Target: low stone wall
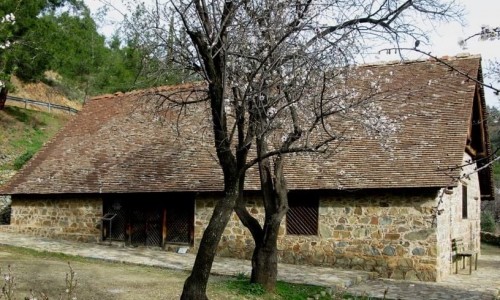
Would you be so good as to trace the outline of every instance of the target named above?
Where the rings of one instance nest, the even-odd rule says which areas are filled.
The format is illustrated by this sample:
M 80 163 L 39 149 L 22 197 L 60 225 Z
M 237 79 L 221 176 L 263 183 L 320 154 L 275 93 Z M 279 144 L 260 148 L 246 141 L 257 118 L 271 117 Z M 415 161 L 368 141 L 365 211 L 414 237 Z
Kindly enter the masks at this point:
M 500 235 L 496 235 L 492 233 L 486 232 L 481 232 L 481 242 L 482 242 L 494 245 L 500 246 Z
M 12 200 L 12 206 L 11 221 L 10 225 L 4 225 L 0 226 L 0 230 L 5 231 L 29 234 L 46 237 L 51 237 L 88 242 L 97 242 L 100 236 L 100 231 L 99 227 L 102 214 L 102 199 L 95 197 L 90 197 L 60 198 L 56 196 L 21 197 L 15 196 Z
M 320 197 L 318 234 L 311 236 L 286 234 L 286 219 L 282 223 L 278 245 L 280 261 L 287 263 L 320 265 L 363 270 L 377 272 L 381 277 L 399 279 L 433 281 L 437 280 L 437 244 L 436 231 L 434 227 L 432 210 L 436 203 L 437 189 L 423 190 L 400 191 L 385 193 L 380 191 L 348 193 L 341 193 L 337 195 L 324 195 Z M 218 255 L 250 259 L 252 254 L 254 243 L 250 233 L 233 213 L 218 248 Z M 195 229 L 195 252 L 199 244 L 204 230 L 207 225 L 215 204 L 215 199 L 199 197 L 196 202 Z M 264 209 L 257 198 L 252 198 L 247 209 L 263 223 Z

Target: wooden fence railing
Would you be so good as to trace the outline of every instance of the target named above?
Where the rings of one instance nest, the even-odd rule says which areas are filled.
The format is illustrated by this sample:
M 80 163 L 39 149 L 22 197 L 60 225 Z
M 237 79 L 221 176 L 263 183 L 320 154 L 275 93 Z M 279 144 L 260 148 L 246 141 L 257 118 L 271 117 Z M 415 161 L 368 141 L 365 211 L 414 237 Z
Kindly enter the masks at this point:
M 32 105 L 43 107 L 47 107 L 49 112 L 50 112 L 54 109 L 55 110 L 59 110 L 66 111 L 70 114 L 75 114 L 79 111 L 78 110 L 71 107 L 45 102 L 24 98 L 13 96 L 7 96 L 7 102 L 10 101 L 19 102 L 24 103 L 24 108 L 27 108 L 27 104 Z

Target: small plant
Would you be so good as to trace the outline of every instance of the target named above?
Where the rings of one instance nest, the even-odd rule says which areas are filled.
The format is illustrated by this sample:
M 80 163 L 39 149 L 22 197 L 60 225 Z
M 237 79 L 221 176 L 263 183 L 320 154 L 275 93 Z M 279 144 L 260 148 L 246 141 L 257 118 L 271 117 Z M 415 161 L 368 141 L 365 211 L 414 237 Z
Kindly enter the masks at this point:
M 276 287 L 276 294 L 280 296 L 282 300 L 283 299 L 291 300 L 308 299 L 310 298 L 322 300 L 325 299 L 332 299 L 330 291 L 326 291 L 323 287 L 308 285 L 304 285 L 294 284 L 283 282 L 278 281 Z
M 30 295 L 27 297 L 25 297 L 25 300 L 49 300 L 48 296 L 42 292 L 40 292 L 38 298 L 35 294 L 35 291 L 31 290 L 30 291 Z
M 236 275 L 236 279 L 239 280 L 247 280 L 249 278 L 246 273 L 242 272 L 240 272 Z
M 250 296 L 260 296 L 265 294 L 266 292 L 262 285 L 254 283 L 250 283 L 248 277 L 243 273 L 239 273 L 236 280 L 232 280 L 228 281 L 228 285 L 227 285 L 229 289 L 234 291 L 241 295 Z
M 75 290 L 77 286 L 77 281 L 75 277 L 76 273 L 71 266 L 71 265 L 68 261 L 69 273 L 66 273 L 66 280 L 65 278 L 66 288 L 65 292 L 66 296 L 65 299 L 68 300 L 76 300 L 76 294 Z M 63 295 L 61 295 L 61 300 L 63 299 Z
M 481 214 L 481 220 L 480 224 L 481 228 L 481 231 L 493 233 L 495 233 L 496 227 L 495 221 L 493 215 L 490 211 L 483 211 Z
M 66 287 L 65 292 L 60 294 L 59 300 L 77 300 L 76 292 L 77 282 L 76 277 L 76 273 L 71 266 L 72 265 L 68 262 L 69 271 L 70 272 L 66 273 L 65 286 Z M 0 299 L 12 300 L 15 299 L 14 294 L 15 288 L 16 286 L 15 277 L 12 272 L 10 264 L 9 266 L 8 264 L 7 273 L 3 274 L 4 284 L 0 295 Z M 30 291 L 30 295 L 24 298 L 26 300 L 48 300 L 49 298 L 44 292 L 38 292 L 39 296 L 36 296 L 37 292 L 32 289 Z M 1 268 L 0 271 L 1 274 Z
M 12 273 L 10 264 L 8 265 L 6 274 L 3 274 L 4 284 L 2 288 L 2 293 L 0 297 L 1 298 L 5 297 L 6 300 L 12 300 L 14 296 L 14 292 L 16 284 L 15 283 L 15 278 Z M 1 274 L 1 270 L 0 268 L 0 272 Z

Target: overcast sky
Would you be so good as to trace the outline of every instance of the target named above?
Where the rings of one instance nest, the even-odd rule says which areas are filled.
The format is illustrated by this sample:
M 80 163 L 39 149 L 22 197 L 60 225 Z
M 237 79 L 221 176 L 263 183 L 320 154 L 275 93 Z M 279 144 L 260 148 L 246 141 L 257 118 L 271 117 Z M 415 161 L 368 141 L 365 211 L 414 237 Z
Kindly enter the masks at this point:
M 444 24 L 434 28 L 429 28 L 432 32 L 430 44 L 421 44 L 419 49 L 429 51 L 433 54 L 440 56 L 447 55 L 451 56 L 460 53 L 481 54 L 483 58 L 483 66 L 486 66 L 488 60 L 500 56 L 500 41 L 479 41 L 477 37 L 469 40 L 467 49 L 462 49 L 458 44 L 459 40 L 479 32 L 482 25 L 489 25 L 492 27 L 496 27 L 500 26 L 500 0 L 457 0 L 464 5 L 466 14 L 464 20 L 465 26 L 463 27 L 457 23 Z M 121 19 L 121 15 L 111 10 L 109 17 L 109 24 L 101 28 L 100 32 L 109 37 L 114 29 L 112 23 Z M 102 0 L 84 0 L 94 14 L 102 5 Z M 500 106 L 500 99 L 487 92 L 487 101 L 489 105 Z M 385 61 L 398 59 L 398 56 L 394 55 L 381 54 L 376 56 L 375 60 Z M 123 7 L 117 4 L 120 0 L 109 1 L 127 13 Z

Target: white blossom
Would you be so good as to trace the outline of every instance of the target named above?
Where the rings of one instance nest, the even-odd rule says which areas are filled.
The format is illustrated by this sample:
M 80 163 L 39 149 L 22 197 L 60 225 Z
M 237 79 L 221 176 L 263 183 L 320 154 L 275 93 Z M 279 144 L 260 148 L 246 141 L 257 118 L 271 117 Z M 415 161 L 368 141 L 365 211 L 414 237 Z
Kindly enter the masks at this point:
M 273 107 L 270 107 L 267 111 L 267 117 L 271 118 L 272 117 L 277 113 L 277 108 Z
M 10 13 L 0 19 L 0 23 L 10 23 L 15 24 L 15 15 L 12 13 Z
M 224 99 L 224 110 L 226 114 L 230 114 L 231 112 L 231 103 L 230 99 L 226 99 L 228 98 Z

